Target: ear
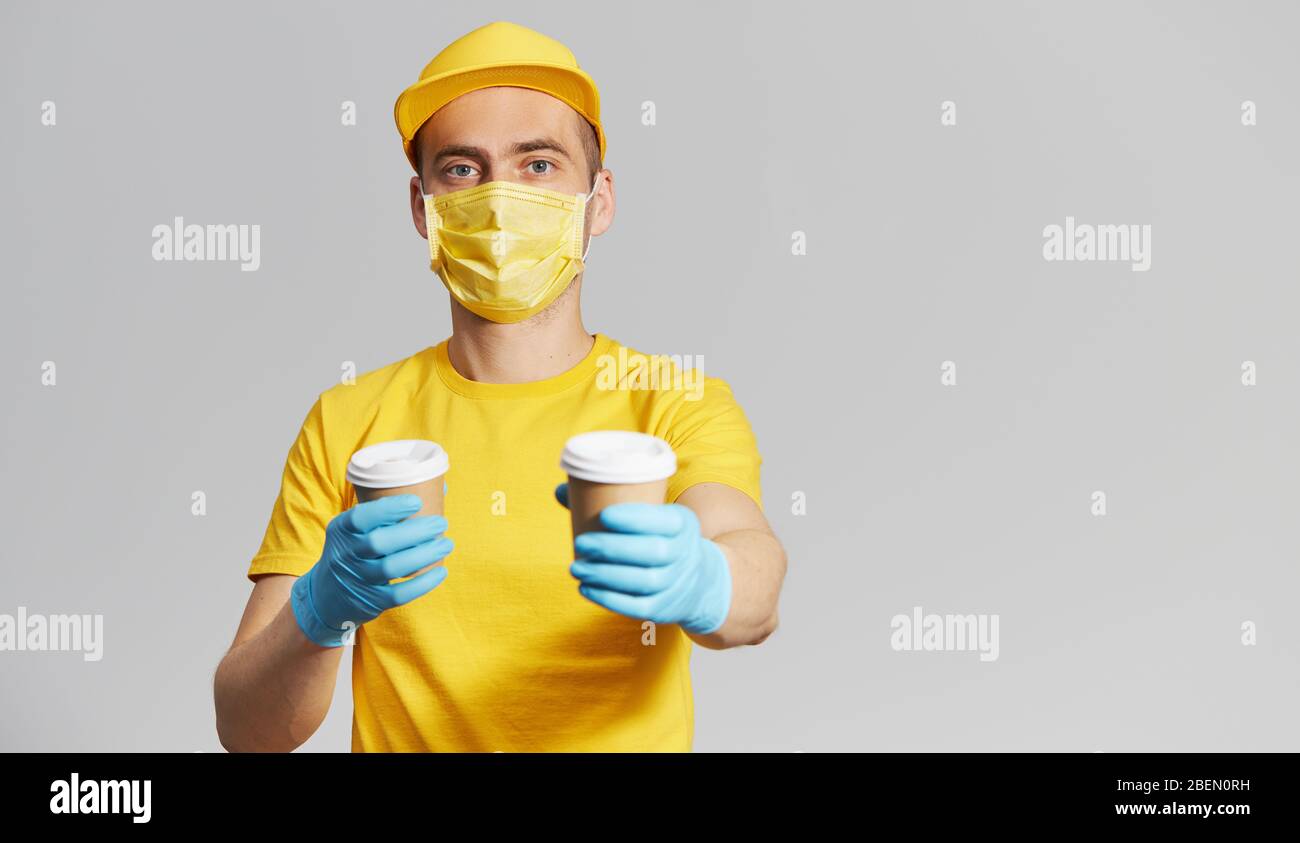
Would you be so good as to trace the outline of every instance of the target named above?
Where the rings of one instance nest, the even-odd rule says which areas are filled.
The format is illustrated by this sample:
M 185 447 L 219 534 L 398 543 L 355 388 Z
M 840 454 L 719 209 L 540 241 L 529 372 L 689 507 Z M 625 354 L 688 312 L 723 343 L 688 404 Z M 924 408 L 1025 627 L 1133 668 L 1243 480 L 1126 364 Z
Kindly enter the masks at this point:
M 421 183 L 418 176 L 412 176 L 410 183 L 410 199 L 412 218 L 416 229 L 423 238 L 428 239 L 426 224 L 425 204 L 421 190 Z
M 598 236 L 602 234 L 612 226 L 615 212 L 615 194 L 612 171 L 603 168 L 599 173 L 600 185 L 588 203 L 591 210 L 589 236 Z

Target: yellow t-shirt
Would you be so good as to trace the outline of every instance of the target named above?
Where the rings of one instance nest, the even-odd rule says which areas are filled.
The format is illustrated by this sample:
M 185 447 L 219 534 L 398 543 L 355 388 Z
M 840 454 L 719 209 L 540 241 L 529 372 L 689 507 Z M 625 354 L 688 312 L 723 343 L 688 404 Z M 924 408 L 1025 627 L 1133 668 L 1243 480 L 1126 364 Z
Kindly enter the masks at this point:
M 679 463 L 666 494 L 671 503 L 693 484 L 716 481 L 740 489 L 760 505 L 760 456 L 750 425 L 725 381 L 685 373 L 597 334 L 592 350 L 577 366 L 553 378 L 518 385 L 468 381 L 450 365 L 446 341 L 319 394 L 289 452 L 268 528 L 247 575 L 304 574 L 319 559 L 328 521 L 357 502 L 344 473 L 351 454 L 365 446 L 394 439 L 429 439 L 442 444 L 450 456 L 445 511 L 455 548 L 445 561 L 449 577 L 431 592 L 360 627 L 353 650 L 353 751 L 690 751 L 693 737 L 693 701 L 689 670 L 692 642 L 677 625 L 659 625 L 652 646 L 642 621 L 611 612 L 581 597 L 568 569 L 574 557 L 568 513 L 554 498 L 555 486 L 567 479 L 558 462 L 566 438 L 592 429 L 621 429 L 651 433 L 671 443 Z

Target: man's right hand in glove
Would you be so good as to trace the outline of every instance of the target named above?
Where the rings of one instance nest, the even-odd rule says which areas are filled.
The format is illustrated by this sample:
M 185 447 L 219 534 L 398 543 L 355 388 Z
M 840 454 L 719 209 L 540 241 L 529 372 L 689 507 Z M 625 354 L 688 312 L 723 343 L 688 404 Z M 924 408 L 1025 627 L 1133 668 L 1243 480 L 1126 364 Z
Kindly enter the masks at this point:
M 448 528 L 446 519 L 439 515 L 410 518 L 423 507 L 419 496 L 406 494 L 383 497 L 359 504 L 335 517 L 328 525 L 323 552 L 316 564 L 293 584 L 291 595 L 292 610 L 301 630 L 312 641 L 322 647 L 338 647 L 343 645 L 345 636 L 384 611 L 405 604 L 431 591 L 447 577 L 446 567 L 437 564 L 453 550 L 452 541 L 441 534 Z M 435 567 L 401 583 L 389 583 L 393 579 L 406 577 L 431 564 Z

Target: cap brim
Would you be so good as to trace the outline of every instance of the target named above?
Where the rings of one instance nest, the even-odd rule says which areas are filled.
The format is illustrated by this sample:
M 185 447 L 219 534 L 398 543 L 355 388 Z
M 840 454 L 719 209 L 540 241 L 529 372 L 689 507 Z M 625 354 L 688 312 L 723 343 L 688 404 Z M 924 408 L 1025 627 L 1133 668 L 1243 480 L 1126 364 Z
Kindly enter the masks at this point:
M 528 88 L 548 94 L 561 100 L 581 114 L 595 128 L 602 160 L 605 154 L 605 136 L 599 122 L 599 96 L 593 80 L 582 70 L 561 65 L 504 63 L 483 65 L 454 71 L 422 80 L 404 91 L 398 98 L 394 108 L 394 115 L 408 160 L 415 166 L 411 142 L 418 128 L 440 108 L 459 96 L 483 88 L 505 86 Z

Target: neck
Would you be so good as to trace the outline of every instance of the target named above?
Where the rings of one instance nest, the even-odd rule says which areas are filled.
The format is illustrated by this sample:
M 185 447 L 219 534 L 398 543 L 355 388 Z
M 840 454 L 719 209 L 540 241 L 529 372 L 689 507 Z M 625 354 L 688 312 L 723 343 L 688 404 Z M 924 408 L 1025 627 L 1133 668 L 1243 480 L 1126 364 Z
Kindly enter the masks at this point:
M 582 324 L 575 279 L 571 288 L 542 313 L 520 323 L 508 324 L 495 323 L 474 314 L 452 299 L 452 335 L 448 342 L 448 358 L 458 373 L 469 380 L 491 383 L 523 383 L 548 379 L 571 369 L 590 353 L 595 341 Z

